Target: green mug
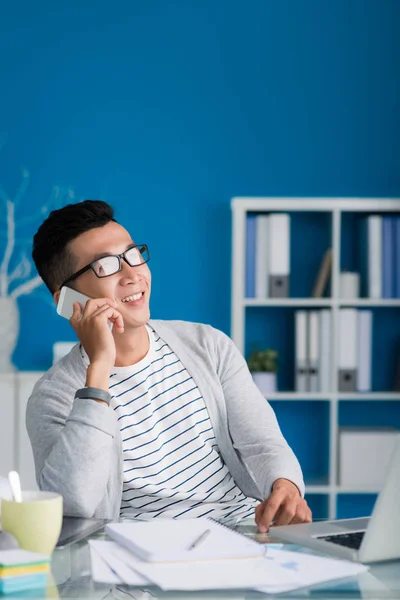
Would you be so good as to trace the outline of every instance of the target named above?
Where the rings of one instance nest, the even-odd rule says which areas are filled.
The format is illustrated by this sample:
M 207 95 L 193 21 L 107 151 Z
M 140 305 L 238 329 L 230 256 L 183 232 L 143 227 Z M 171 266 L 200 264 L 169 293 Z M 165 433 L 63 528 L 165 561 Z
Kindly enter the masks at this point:
M 2 498 L 1 503 L 1 520 L 3 530 L 15 536 L 21 548 L 50 556 L 55 548 L 61 531 L 63 512 L 63 501 L 62 496 L 56 493 L 41 491 L 22 492 L 22 503 Z

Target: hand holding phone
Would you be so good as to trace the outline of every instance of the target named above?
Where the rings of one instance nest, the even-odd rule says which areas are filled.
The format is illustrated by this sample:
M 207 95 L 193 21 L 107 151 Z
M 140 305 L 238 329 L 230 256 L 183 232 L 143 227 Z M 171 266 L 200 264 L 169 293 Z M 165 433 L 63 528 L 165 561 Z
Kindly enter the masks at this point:
M 79 302 L 84 310 L 86 303 L 90 298 L 83 294 L 66 286 L 62 286 L 60 294 L 59 299 L 57 306 L 57 313 L 61 316 L 69 320 L 72 316 L 74 311 L 73 308 L 73 302 Z
M 61 291 L 57 308 L 57 313 L 61 316 L 70 320 L 72 326 L 75 330 L 87 353 L 91 364 L 95 362 L 111 366 L 114 364 L 116 352 L 114 338 L 104 327 L 105 318 L 110 330 L 113 328 L 113 321 L 107 320 L 107 316 L 116 322 L 117 331 L 123 332 L 123 322 L 122 317 L 115 307 L 115 302 L 107 298 L 92 299 L 87 296 L 68 287 L 64 286 Z M 79 313 L 74 313 L 74 303 L 80 303 L 82 309 L 82 313 L 79 319 Z M 89 305 L 86 304 L 90 301 Z

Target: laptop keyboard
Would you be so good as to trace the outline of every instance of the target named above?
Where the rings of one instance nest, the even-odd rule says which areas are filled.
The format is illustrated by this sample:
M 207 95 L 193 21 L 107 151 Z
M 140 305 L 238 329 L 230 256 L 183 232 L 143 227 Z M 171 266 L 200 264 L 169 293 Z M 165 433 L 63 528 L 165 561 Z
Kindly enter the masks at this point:
M 318 536 L 317 539 L 321 539 L 330 542 L 354 549 L 359 549 L 364 535 L 366 531 L 360 531 L 358 532 L 354 532 L 342 534 L 337 534 L 326 536 Z

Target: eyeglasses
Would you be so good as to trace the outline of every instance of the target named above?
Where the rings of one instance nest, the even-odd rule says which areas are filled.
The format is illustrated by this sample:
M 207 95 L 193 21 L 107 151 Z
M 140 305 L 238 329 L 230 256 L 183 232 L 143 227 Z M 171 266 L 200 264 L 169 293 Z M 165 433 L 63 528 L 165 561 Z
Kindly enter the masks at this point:
M 64 281 L 60 288 L 72 281 L 76 279 L 85 272 L 91 269 L 99 279 L 110 276 L 122 270 L 121 259 L 124 259 L 127 264 L 132 267 L 139 266 L 148 262 L 150 258 L 147 245 L 143 244 L 140 245 L 134 245 L 129 248 L 123 253 L 116 255 L 108 255 L 95 260 L 81 269 Z

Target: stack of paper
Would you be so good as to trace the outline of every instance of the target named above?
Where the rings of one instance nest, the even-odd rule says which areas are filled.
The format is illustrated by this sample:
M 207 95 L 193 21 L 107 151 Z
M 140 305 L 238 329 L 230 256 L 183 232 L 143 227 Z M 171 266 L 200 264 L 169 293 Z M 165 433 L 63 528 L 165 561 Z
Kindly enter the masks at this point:
M 35 588 L 45 588 L 50 567 L 49 557 L 29 551 L 18 549 L 0 551 L 0 594 L 10 593 Z
M 154 585 L 164 590 L 186 591 L 218 589 L 253 589 L 268 593 L 277 593 L 336 579 L 353 576 L 365 571 L 366 567 L 360 564 L 298 553 L 287 552 L 259 544 L 206 518 L 179 521 L 163 519 L 151 522 L 133 522 L 107 525 L 107 531 L 116 541 L 90 540 L 93 579 L 98 582 L 145 587 Z M 192 547 L 195 540 L 206 531 L 208 532 L 199 545 Z

